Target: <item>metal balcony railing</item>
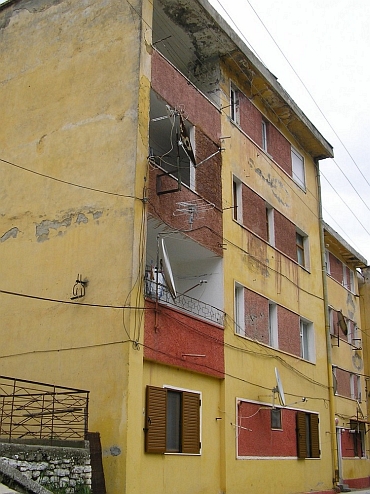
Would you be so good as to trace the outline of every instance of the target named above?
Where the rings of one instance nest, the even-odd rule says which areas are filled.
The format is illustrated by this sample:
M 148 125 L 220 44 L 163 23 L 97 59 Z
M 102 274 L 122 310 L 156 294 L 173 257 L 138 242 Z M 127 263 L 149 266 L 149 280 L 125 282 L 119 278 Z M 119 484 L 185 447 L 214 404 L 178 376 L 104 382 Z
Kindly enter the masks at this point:
M 175 307 L 175 308 L 192 314 L 222 326 L 224 325 L 224 312 L 219 309 L 208 304 L 202 301 L 183 294 L 178 294 L 175 299 L 174 299 L 166 286 L 149 279 L 146 279 L 145 288 L 145 296 L 155 301 L 157 297 L 159 302 L 163 304 Z
M 88 428 L 88 410 L 89 392 L 87 391 L 12 378 L 0 375 L 0 442 L 15 442 L 19 440 L 26 443 L 39 441 L 51 445 L 66 441 L 82 441 L 86 439 Z

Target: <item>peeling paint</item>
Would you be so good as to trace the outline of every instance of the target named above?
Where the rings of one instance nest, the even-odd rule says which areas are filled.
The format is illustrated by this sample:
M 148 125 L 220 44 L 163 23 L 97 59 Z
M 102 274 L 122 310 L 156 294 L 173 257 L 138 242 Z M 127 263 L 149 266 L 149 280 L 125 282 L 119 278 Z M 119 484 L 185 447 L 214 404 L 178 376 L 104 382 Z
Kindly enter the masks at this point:
M 95 220 L 99 219 L 102 216 L 103 212 L 101 211 L 97 211 L 93 213 L 93 219 Z
M 19 232 L 19 230 L 17 227 L 13 227 L 2 235 L 0 238 L 0 242 L 4 242 L 9 239 L 12 238 L 16 238 Z
M 51 229 L 58 230 L 63 227 L 69 227 L 72 221 L 72 217 L 70 216 L 61 221 L 53 220 L 44 220 L 40 223 L 36 225 L 36 237 L 38 242 L 43 242 L 49 239 L 49 234 Z
M 81 213 L 79 213 L 77 217 L 76 222 L 77 224 L 84 223 L 88 223 L 88 219 L 85 214 Z
M 288 206 L 290 205 L 283 201 L 283 200 L 278 194 L 275 190 L 280 189 L 281 189 L 286 193 L 288 192 L 285 190 L 281 181 L 275 178 L 272 178 L 270 174 L 267 175 L 267 177 L 264 176 L 262 170 L 259 168 L 255 168 L 255 171 L 262 179 L 272 190 L 274 196 L 278 201 L 281 204 L 286 207 L 290 207 Z

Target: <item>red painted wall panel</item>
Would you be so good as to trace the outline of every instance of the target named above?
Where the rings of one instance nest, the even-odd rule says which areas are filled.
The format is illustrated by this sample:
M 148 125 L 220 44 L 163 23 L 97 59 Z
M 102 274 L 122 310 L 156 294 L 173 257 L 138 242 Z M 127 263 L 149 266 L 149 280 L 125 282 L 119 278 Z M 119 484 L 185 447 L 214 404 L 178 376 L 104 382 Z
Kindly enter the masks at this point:
M 282 350 L 297 356 L 300 356 L 300 333 L 299 316 L 283 307 L 278 306 L 278 334 L 279 348 Z
M 362 477 L 364 478 L 350 479 L 345 479 L 343 483 L 348 485 L 350 488 L 355 489 L 364 489 L 370 486 L 370 477 Z
M 269 345 L 269 314 L 268 299 L 250 290 L 246 289 L 244 290 L 245 296 L 245 334 L 249 337 Z
M 341 261 L 337 258 L 330 252 L 329 253 L 330 273 L 330 274 L 334 279 L 340 283 L 344 282 L 343 281 L 343 265 Z
M 242 196 L 243 218 L 243 224 L 250 230 L 258 235 L 265 240 L 267 240 L 266 204 L 264 200 L 250 188 L 244 184 L 242 186 Z
M 336 394 L 350 398 L 351 398 L 350 374 L 350 373 L 346 371 L 339 368 L 336 368 L 335 372 L 336 380 Z
M 273 125 L 268 125 L 268 152 L 284 171 L 290 176 L 292 176 L 291 146 L 289 142 Z
M 144 344 L 144 358 L 170 365 L 220 378 L 224 378 L 224 354 L 223 350 L 224 334 L 223 329 L 166 306 L 158 304 L 157 318 L 155 314 L 156 303 L 146 300 L 145 305 L 147 309 L 145 313 Z M 196 355 L 206 355 L 203 357 L 189 356 L 189 354 Z
M 288 256 L 292 259 L 297 261 L 296 234 L 296 227 L 291 221 L 276 210 L 274 210 L 275 239 L 275 247 Z
M 155 167 L 151 167 L 149 175 L 148 206 L 148 210 L 151 215 L 158 218 L 176 230 L 183 230 L 187 231 L 187 235 L 191 237 L 196 241 L 220 256 L 224 256 L 222 246 L 223 240 L 222 231 L 222 212 L 215 207 L 206 211 L 201 215 L 197 216 L 193 225 L 193 231 L 189 231 L 189 219 L 188 215 L 173 216 L 178 207 L 177 203 L 181 201 L 190 201 L 199 199 L 199 196 L 186 187 L 182 187 L 181 191 L 162 195 L 157 195 L 156 190 L 156 176 L 163 172 Z M 177 181 L 169 176 L 168 181 L 172 182 L 169 188 L 176 187 Z
M 293 457 L 297 456 L 296 435 L 296 411 L 282 408 L 282 430 L 275 430 L 271 429 L 271 408 L 253 403 L 245 402 L 241 402 L 238 408 L 238 456 L 254 456 Z
M 221 135 L 221 123 L 220 112 L 179 72 L 164 58 L 156 51 L 153 51 L 152 58 L 152 64 L 151 83 L 153 90 L 159 94 L 173 107 L 179 107 L 184 108 L 184 113 L 186 117 L 192 124 L 197 126 L 216 143 L 219 144 L 219 139 Z
M 239 95 L 240 109 L 240 126 L 245 133 L 256 143 L 261 147 L 262 145 L 262 115 L 260 112 L 250 101 L 244 94 L 240 93 Z

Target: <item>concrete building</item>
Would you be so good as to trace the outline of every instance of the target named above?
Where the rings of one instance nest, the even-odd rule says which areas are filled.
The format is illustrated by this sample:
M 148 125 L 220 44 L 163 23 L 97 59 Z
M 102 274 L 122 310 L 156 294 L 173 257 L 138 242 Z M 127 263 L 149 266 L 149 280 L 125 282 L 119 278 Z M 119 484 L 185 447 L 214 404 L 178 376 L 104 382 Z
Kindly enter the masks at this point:
M 2 89 L 0 93 L 2 161 L 0 247 L 2 345 L 0 352 L 2 374 L 90 390 L 89 429 L 100 433 L 107 493 L 248 493 L 329 492 L 340 481 L 337 463 L 336 405 L 331 367 L 331 340 L 327 330 L 326 277 L 323 273 L 324 247 L 321 220 L 319 161 L 333 156 L 332 148 L 270 73 L 206 0 L 125 0 L 10 0 L 0 7 Z M 363 469 L 353 476 L 364 479 Z
M 359 279 L 361 286 L 363 277 L 358 271 L 367 267 L 367 261 L 358 253 L 328 225 L 324 223 L 325 259 L 327 286 L 328 310 L 327 319 L 330 341 L 329 356 L 332 366 L 337 448 L 338 473 L 340 485 L 345 484 L 353 488 L 363 488 L 369 486 L 369 478 L 368 474 L 369 462 L 368 458 L 369 444 L 366 434 L 368 421 L 367 416 L 367 383 L 363 345 L 363 328 L 366 324 L 366 320 L 361 314 L 361 307 L 363 300 L 359 291 Z

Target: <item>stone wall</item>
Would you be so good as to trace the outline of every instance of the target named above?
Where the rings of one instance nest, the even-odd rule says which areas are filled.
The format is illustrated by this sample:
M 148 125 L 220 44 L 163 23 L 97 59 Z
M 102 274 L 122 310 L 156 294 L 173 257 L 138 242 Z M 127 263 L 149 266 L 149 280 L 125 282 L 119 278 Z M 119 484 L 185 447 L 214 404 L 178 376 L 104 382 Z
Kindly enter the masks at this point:
M 82 492 L 89 492 L 91 487 L 92 470 L 90 460 L 90 453 L 87 441 L 84 448 L 58 447 L 0 443 L 0 459 L 11 467 L 15 468 L 28 478 L 39 483 L 49 489 L 64 487 L 67 493 Z

